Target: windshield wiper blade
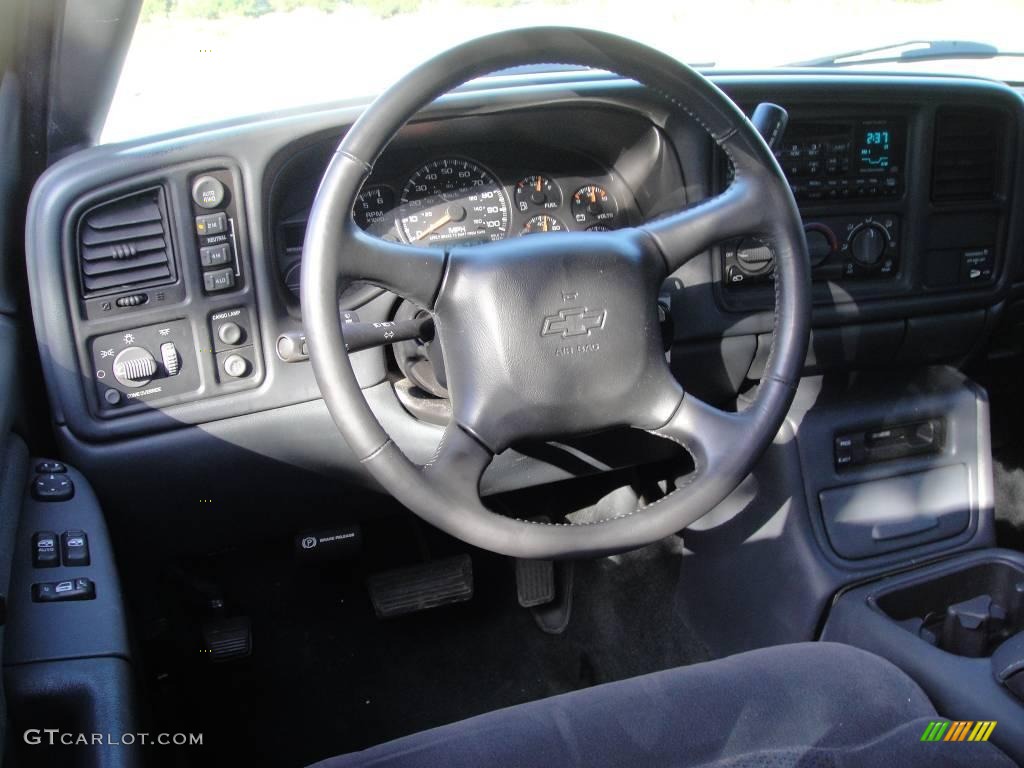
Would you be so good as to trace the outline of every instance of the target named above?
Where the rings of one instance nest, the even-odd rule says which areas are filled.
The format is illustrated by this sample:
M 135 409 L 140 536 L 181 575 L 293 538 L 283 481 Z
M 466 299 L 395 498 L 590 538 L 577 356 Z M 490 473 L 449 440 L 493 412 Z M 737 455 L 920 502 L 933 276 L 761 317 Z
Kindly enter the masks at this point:
M 878 47 L 849 51 L 786 65 L 793 67 L 839 67 L 870 63 L 905 63 L 910 62 L 961 59 L 987 59 L 1003 57 L 1024 57 L 1024 52 L 1010 51 L 1002 51 L 990 44 L 963 40 L 912 40 Z

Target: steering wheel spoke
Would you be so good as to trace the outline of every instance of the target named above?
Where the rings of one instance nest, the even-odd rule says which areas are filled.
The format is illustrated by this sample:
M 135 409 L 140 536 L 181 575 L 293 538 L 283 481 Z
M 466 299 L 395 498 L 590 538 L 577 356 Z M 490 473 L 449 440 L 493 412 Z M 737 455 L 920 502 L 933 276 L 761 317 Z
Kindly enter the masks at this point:
M 425 477 L 433 481 L 448 493 L 450 498 L 456 498 L 466 503 L 478 506 L 480 479 L 493 459 L 493 453 L 454 421 L 451 421 L 446 429 L 434 455 L 422 468 Z
M 366 282 L 386 289 L 426 309 L 432 309 L 443 277 L 446 255 L 445 249 L 432 247 L 420 248 L 384 240 L 368 235 L 349 220 L 345 247 L 338 253 L 338 267 L 340 279 L 345 282 Z
M 749 436 L 753 420 L 744 412 L 734 413 L 721 410 L 690 394 L 686 394 L 670 420 L 660 428 L 649 430 L 651 433 L 678 443 L 690 453 L 694 460 L 697 472 L 703 474 L 713 471 L 731 455 L 742 453 L 738 449 Z
M 715 244 L 731 238 L 763 233 L 766 222 L 765 196 L 759 192 L 760 183 L 752 179 L 737 178 L 726 190 L 715 196 L 643 225 L 638 228 L 652 236 L 659 246 L 665 259 L 670 274 L 692 258 Z

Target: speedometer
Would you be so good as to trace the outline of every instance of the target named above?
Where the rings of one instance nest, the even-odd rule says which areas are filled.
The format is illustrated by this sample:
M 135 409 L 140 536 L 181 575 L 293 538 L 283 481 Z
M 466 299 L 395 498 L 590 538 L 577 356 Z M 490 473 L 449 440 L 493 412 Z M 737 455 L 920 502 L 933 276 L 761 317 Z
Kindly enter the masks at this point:
M 402 193 L 399 222 L 402 234 L 409 243 L 423 245 L 452 243 L 467 244 L 500 240 L 507 236 L 509 225 L 509 203 L 504 189 L 493 174 L 472 161 L 455 158 L 447 158 L 431 161 L 415 171 L 410 177 Z

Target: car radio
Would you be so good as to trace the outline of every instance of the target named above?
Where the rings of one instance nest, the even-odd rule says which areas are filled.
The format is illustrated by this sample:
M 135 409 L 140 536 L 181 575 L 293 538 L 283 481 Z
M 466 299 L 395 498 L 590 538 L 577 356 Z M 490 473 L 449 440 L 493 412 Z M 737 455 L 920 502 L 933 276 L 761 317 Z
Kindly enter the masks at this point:
M 798 201 L 897 198 L 902 195 L 904 175 L 903 163 L 906 134 L 905 120 L 894 118 L 802 122 L 796 120 L 790 124 L 775 153 Z

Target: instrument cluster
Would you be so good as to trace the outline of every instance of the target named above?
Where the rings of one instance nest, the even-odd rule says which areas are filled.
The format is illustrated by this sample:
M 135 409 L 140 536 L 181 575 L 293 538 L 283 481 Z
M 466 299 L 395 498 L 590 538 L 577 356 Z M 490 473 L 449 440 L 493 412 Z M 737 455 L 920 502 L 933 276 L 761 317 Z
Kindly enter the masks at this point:
M 418 167 L 397 187 L 371 179 L 361 192 L 353 210 L 355 221 L 363 229 L 379 237 L 419 246 L 471 245 L 520 236 L 578 231 L 607 231 L 627 224 L 622 209 L 606 178 L 523 171 L 503 179 L 477 161 L 463 157 L 450 156 L 430 160 Z

